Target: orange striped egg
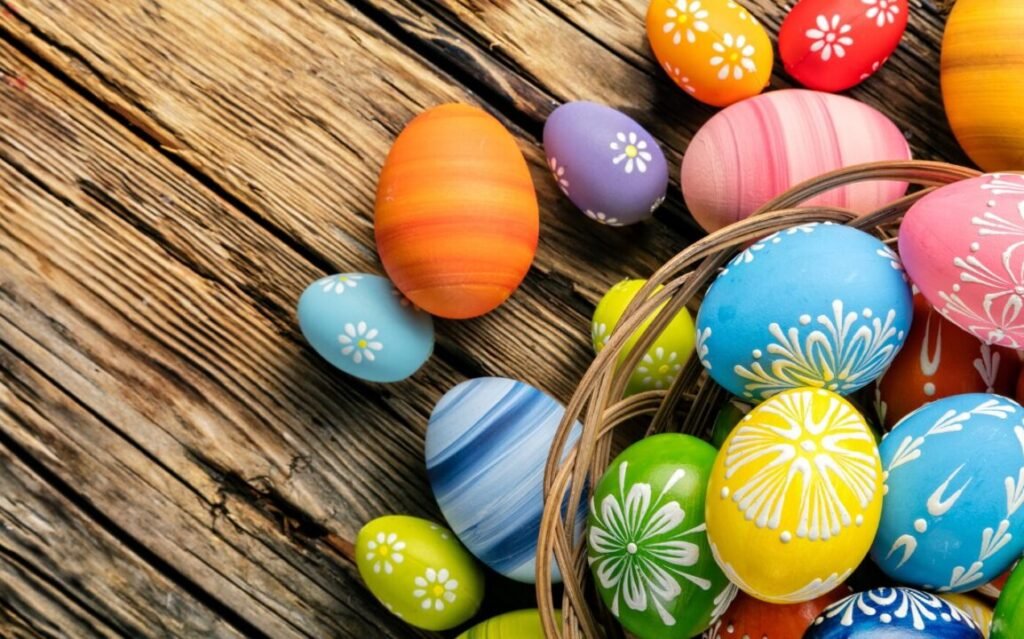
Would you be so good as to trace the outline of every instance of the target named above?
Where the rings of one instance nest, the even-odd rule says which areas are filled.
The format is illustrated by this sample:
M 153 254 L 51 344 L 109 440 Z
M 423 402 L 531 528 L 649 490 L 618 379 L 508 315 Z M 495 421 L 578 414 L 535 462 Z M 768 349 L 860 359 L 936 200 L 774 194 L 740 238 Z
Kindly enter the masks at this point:
M 420 308 L 439 317 L 462 319 L 483 315 L 503 303 L 524 279 L 535 253 L 539 229 L 538 203 L 528 168 L 514 138 L 495 118 L 478 108 L 462 104 L 446 104 L 429 109 L 410 122 L 398 137 L 385 161 L 378 187 L 375 214 L 376 243 L 385 270 L 398 289 Z

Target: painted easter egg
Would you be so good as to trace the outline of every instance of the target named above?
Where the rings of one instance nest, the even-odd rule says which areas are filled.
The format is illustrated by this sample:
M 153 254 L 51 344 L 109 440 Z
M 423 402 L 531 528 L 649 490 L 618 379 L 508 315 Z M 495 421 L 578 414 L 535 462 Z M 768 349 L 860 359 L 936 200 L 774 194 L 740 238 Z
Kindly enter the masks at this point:
M 566 196 L 593 221 L 612 226 L 630 225 L 649 218 L 665 199 L 668 182 L 668 167 L 662 151 L 654 137 L 630 117 L 612 108 L 591 102 L 580 101 L 565 104 L 556 109 L 546 121 L 543 134 L 544 150 L 555 181 Z
M 455 639 L 545 639 L 539 611 L 535 609 L 530 609 L 510 612 L 496 616 L 478 624 L 460 635 Z M 555 611 L 556 623 L 561 623 L 561 611 Z
M 687 206 L 695 218 L 707 231 L 712 232 L 747 217 L 769 201 L 797 184 L 830 171 L 866 162 L 910 159 L 910 149 L 901 131 L 886 117 L 870 106 L 842 96 L 806 90 L 783 90 L 772 92 L 741 102 L 719 112 L 699 129 L 684 155 L 681 172 L 682 189 Z M 858 182 L 832 190 L 805 202 L 807 206 L 819 205 L 840 207 L 863 213 L 872 211 L 902 196 L 906 190 L 906 183 L 891 181 Z
M 300 297 L 297 314 L 301 332 L 314 350 L 334 366 L 351 375 L 372 382 L 395 382 L 409 377 L 425 363 L 433 351 L 434 335 L 432 318 L 412 305 L 386 278 L 360 273 L 348 273 L 325 277 L 311 284 Z
M 725 106 L 760 93 L 769 82 L 774 55 L 771 42 L 765 30 L 746 9 L 734 0 L 652 0 L 647 11 L 647 35 L 656 58 L 677 85 L 698 100 L 714 106 Z
M 425 520 L 409 516 L 386 516 L 372 520 L 361 529 L 356 539 L 355 550 L 357 567 L 370 592 L 391 612 L 413 626 L 429 630 L 443 630 L 452 628 L 469 620 L 478 610 L 484 596 L 484 578 L 482 570 L 449 530 Z
M 697 320 L 697 353 L 712 378 L 732 393 L 744 399 L 763 400 L 785 389 L 808 386 L 823 387 L 845 396 L 875 381 L 892 361 L 905 340 L 912 316 L 912 297 L 897 255 L 875 237 L 846 226 L 830 224 L 808 224 L 785 230 L 758 241 L 733 259 L 714 281 L 699 310 Z
M 884 572 L 897 581 L 941 592 L 965 592 L 995 578 L 1024 552 L 1024 426 L 1024 408 L 1009 399 L 989 394 L 966 394 L 936 400 L 904 418 L 883 440 L 880 449 L 885 475 L 886 499 L 878 534 L 871 551 L 872 558 Z
M 535 582 L 535 559 L 543 502 L 542 490 L 544 469 L 557 429 L 565 410 L 555 399 L 523 382 L 494 377 L 465 380 L 447 392 L 436 405 L 429 420 L 425 440 L 425 452 L 427 472 L 433 493 L 446 520 L 459 538 L 474 555 L 494 570 L 511 579 L 528 583 Z M 581 426 L 577 423 L 566 445 L 571 446 L 579 436 Z M 582 529 L 586 509 L 581 505 L 577 520 Z M 553 566 L 553 579 L 558 580 L 557 568 Z
M 914 296 L 914 314 L 911 328 L 904 346 L 877 384 L 876 401 L 879 418 L 886 429 L 890 429 L 902 418 L 925 403 L 949 396 L 967 393 L 985 392 L 1011 396 L 1020 368 L 1020 361 L 1014 350 L 987 345 L 942 317 L 919 293 Z
M 993 617 L 993 610 L 988 604 L 977 598 L 966 594 L 956 593 L 943 593 L 938 596 L 947 601 L 969 615 L 981 632 L 985 638 L 989 638 Z
M 411 121 L 397 138 L 386 159 L 379 180 L 375 212 L 375 232 L 378 251 L 387 275 L 410 300 L 431 314 L 447 318 L 461 319 L 479 316 L 496 308 L 516 289 L 528 271 L 536 249 L 539 229 L 538 203 L 528 168 L 514 138 L 495 118 L 478 108 L 462 104 L 446 104 L 429 109 Z
M 1005 585 L 994 612 L 991 630 L 991 639 L 1018 639 L 1024 636 L 1024 569 L 1018 565 Z
M 814 599 L 840 586 L 866 556 L 877 529 L 882 506 L 882 473 L 876 443 L 862 415 L 845 398 L 824 389 L 803 388 L 785 391 L 755 407 L 729 435 L 716 461 L 708 488 L 707 515 L 708 535 L 716 558 L 730 580 L 748 594 L 771 603 L 797 603 Z
M 732 399 L 725 404 L 717 415 L 713 424 L 711 440 L 712 445 L 719 449 L 722 447 L 727 437 L 746 414 L 752 409 L 751 405 Z
M 644 391 L 665 389 L 669 387 L 694 352 L 695 332 L 692 319 L 685 307 L 673 318 L 664 331 L 654 342 L 645 354 L 632 375 L 627 387 L 627 395 Z M 646 280 L 623 280 L 611 288 L 600 301 L 595 309 L 591 327 L 592 342 L 596 352 L 600 353 L 608 342 L 614 329 L 630 303 L 646 282 Z M 658 313 L 654 312 L 629 339 L 618 360 L 621 365 Z
M 941 46 L 941 84 L 945 107 L 953 131 L 961 145 L 975 163 L 987 171 L 1016 170 L 1024 167 L 1024 111 L 1019 106 L 1024 103 L 1024 84 L 1020 80 L 1024 73 L 1024 4 L 1012 1 L 974 0 L 958 0 L 949 16 Z
M 1024 280 L 1021 275 L 1024 270 L 1024 245 L 1019 241 L 1024 232 L 1024 174 L 990 174 L 947 185 L 923 197 L 911 207 L 900 226 L 899 249 L 908 273 L 927 300 L 946 318 L 983 341 L 1016 349 L 1024 347 Z
M 738 595 L 723 616 L 704 633 L 703 639 L 739 639 L 743 637 L 762 639 L 800 639 L 817 616 L 829 605 L 845 597 L 849 592 L 849 588 L 841 587 L 810 601 L 793 604 L 774 604 L 762 601 L 743 593 Z
M 1003 573 L 998 577 L 990 582 L 979 587 L 973 591 L 978 594 L 991 599 L 996 600 L 1000 597 L 1003 588 L 1012 572 L 1013 567 Z
M 907 0 L 800 0 L 785 18 L 779 31 L 779 49 L 786 71 L 806 87 L 822 91 L 837 92 L 851 88 L 869 77 L 880 68 L 897 47 L 906 27 L 909 13 Z
M 651 436 L 630 446 L 614 460 L 595 488 L 588 524 L 588 559 L 599 593 L 611 612 L 628 631 L 641 639 L 687 639 L 704 631 L 727 607 L 737 592 L 713 560 L 709 548 L 704 519 L 706 489 L 717 451 L 703 440 L 675 433 Z
M 932 594 L 908 588 L 881 587 L 851 595 L 828 607 L 813 623 L 803 637 L 807 639 L 982 639 L 982 633 L 967 614 L 948 602 Z

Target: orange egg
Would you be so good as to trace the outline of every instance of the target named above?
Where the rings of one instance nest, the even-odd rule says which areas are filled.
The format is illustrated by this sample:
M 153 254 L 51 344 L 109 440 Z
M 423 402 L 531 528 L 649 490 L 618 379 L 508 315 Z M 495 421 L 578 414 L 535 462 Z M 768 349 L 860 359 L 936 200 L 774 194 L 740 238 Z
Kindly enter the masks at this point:
M 760 93 L 769 82 L 774 55 L 771 41 L 764 29 L 749 12 L 733 0 L 652 0 L 647 15 L 647 35 L 654 53 L 660 64 L 678 86 L 701 101 L 714 106 L 725 106 Z
M 446 104 L 427 110 L 410 122 L 398 137 L 385 162 L 378 186 L 375 214 L 376 243 L 385 270 L 398 289 L 416 305 L 435 316 L 457 319 L 471 318 L 489 312 L 506 300 L 525 277 L 535 254 L 539 229 L 538 203 L 528 168 L 514 138 L 495 118 L 478 108 L 461 104 Z
M 944 101 L 951 127 L 961 145 L 974 162 L 988 172 L 1024 169 L 1024 77 L 1024 3 L 1019 0 L 958 0 L 948 20 L 942 44 L 941 59 L 941 82 Z

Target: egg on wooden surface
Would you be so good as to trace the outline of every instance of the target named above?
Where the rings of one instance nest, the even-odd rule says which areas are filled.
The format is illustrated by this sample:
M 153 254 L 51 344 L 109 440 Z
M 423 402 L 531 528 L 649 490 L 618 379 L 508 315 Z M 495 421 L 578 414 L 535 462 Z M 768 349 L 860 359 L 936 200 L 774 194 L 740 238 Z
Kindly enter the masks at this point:
M 693 353 L 695 340 L 694 322 L 686 308 L 680 310 L 648 350 L 631 376 L 626 391 L 627 395 L 646 391 L 667 389 L 678 375 Z M 591 327 L 592 342 L 596 352 L 600 353 L 607 344 L 615 328 L 630 303 L 645 284 L 647 280 L 623 280 L 611 288 L 602 298 L 595 309 Z M 622 364 L 659 312 L 654 312 L 627 341 L 626 348 L 619 354 L 618 363 Z
M 744 637 L 760 639 L 800 639 L 817 616 L 829 605 L 845 597 L 849 592 L 849 588 L 841 587 L 810 601 L 794 604 L 774 604 L 762 601 L 743 593 L 739 594 L 722 617 L 705 632 L 702 639 L 740 639 Z
M 507 299 L 525 277 L 535 254 L 539 229 L 538 203 L 528 168 L 514 138 L 497 119 L 478 108 L 462 104 L 446 104 L 429 109 L 411 121 L 397 138 L 386 159 L 379 180 L 375 212 L 375 235 L 380 258 L 388 275 L 409 299 L 432 315 L 462 320 L 488 313 Z
M 687 639 L 702 632 L 725 611 L 737 591 L 711 557 L 704 521 L 704 510 L 708 479 L 717 452 L 710 444 L 691 436 L 671 433 L 652 436 L 635 443 L 615 458 L 595 488 L 588 523 L 588 561 L 601 597 L 611 612 L 628 631 L 640 639 Z
M 1019 563 L 1004 586 L 994 612 L 990 635 L 991 639 L 1018 639 L 1024 636 L 1024 570 Z
M 395 382 L 409 377 L 429 359 L 435 343 L 432 318 L 412 305 L 386 278 L 363 273 L 345 273 L 322 278 L 309 286 L 300 297 L 297 314 L 301 331 L 314 350 L 334 366 L 351 375 L 372 382 Z
M 930 401 L 958 394 L 985 392 L 1011 396 L 1021 368 L 1017 354 L 1011 349 L 987 345 L 942 317 L 921 295 L 914 295 L 914 316 L 906 342 L 876 386 L 876 409 L 885 429 L 890 429 L 903 417 Z
M 455 639 L 545 639 L 539 612 L 536 608 L 505 613 L 479 623 L 460 635 Z M 555 614 L 556 622 L 561 624 L 561 612 L 556 610 Z
M 952 129 L 958 141 L 974 162 L 987 171 L 1017 170 L 1024 167 L 1024 87 L 1021 81 L 1024 71 L 1024 3 L 1009 1 L 977 0 L 958 0 L 948 18 L 941 47 L 941 85 L 945 108 Z
M 765 30 L 747 10 L 734 0 L 653 0 L 649 6 L 646 19 L 648 40 L 659 63 L 677 85 L 698 100 L 714 106 L 724 106 L 760 93 L 769 82 L 774 55 L 771 42 Z
M 874 108 L 846 97 L 813 91 L 795 89 L 771 92 L 733 105 L 716 114 L 699 129 L 686 151 L 682 162 L 681 181 L 684 198 L 690 211 L 701 226 L 711 233 L 747 217 L 760 207 L 797 184 L 830 171 L 866 162 L 911 159 L 910 149 L 903 135 L 893 122 Z M 803 204 L 841 207 L 861 213 L 870 212 L 902 196 L 906 190 L 906 182 L 884 181 L 859 182 L 829 191 Z
M 806 87 L 820 91 L 838 92 L 851 88 L 869 77 L 880 68 L 897 47 L 906 28 L 909 13 L 907 0 L 800 0 L 787 15 L 781 26 L 779 34 L 779 49 L 786 71 Z
M 906 214 L 899 231 L 899 250 L 909 275 L 926 299 L 946 318 L 984 342 L 1016 349 L 1024 348 L 1024 247 L 1020 240 L 1024 233 L 1024 174 L 990 174 L 953 183 L 936 190 L 917 201 Z
M 668 170 L 666 160 L 655 138 L 630 117 L 610 107 L 592 102 L 580 101 L 565 104 L 556 109 L 546 121 L 543 133 L 544 150 L 555 181 L 566 196 L 591 220 L 611 226 L 624 226 L 648 219 L 664 200 L 668 184 Z
M 993 610 L 987 603 L 977 598 L 967 594 L 955 593 L 943 593 L 938 596 L 952 604 L 970 616 L 985 638 L 989 638 L 993 617 Z
M 994 579 L 1024 553 L 1024 408 L 1009 399 L 996 395 L 976 393 L 943 398 L 931 403 L 905 417 L 883 439 L 880 449 L 885 475 L 885 504 L 878 533 L 871 550 L 872 559 L 886 574 L 897 581 L 941 592 L 966 592 Z
M 355 546 L 357 568 L 369 590 L 389 611 L 413 626 L 429 630 L 443 630 L 452 628 L 469 620 L 478 610 L 484 596 L 484 576 L 481 569 L 451 531 L 423 519 L 409 516 L 386 516 L 372 520 L 359 531 Z
M 713 380 L 744 400 L 763 400 L 785 389 L 809 386 L 822 387 L 845 396 L 875 381 L 893 359 L 905 340 L 912 316 L 912 296 L 897 255 L 875 237 L 847 226 L 826 223 L 796 226 L 758 241 L 732 260 L 709 288 L 697 316 L 697 352 Z
M 824 389 L 803 388 L 785 391 L 755 407 L 730 434 L 717 457 L 709 483 L 706 510 L 708 535 L 715 558 L 731 581 L 746 593 L 770 603 L 797 603 L 812 600 L 842 585 L 867 554 L 877 529 L 882 506 L 882 472 L 876 443 L 864 418 L 845 398 Z
M 851 595 L 828 607 L 813 623 L 803 639 L 982 639 L 982 633 L 967 614 L 948 602 L 932 594 L 913 589 L 882 587 Z
M 520 582 L 534 583 L 538 533 L 543 507 L 543 472 L 557 429 L 565 410 L 556 400 L 526 383 L 503 378 L 486 377 L 468 380 L 455 386 L 440 399 L 430 416 L 425 439 L 425 453 L 427 472 L 433 493 L 448 524 L 467 548 L 479 559 L 500 574 Z M 567 442 L 568 447 L 578 438 L 582 427 L 577 423 Z M 581 527 L 587 511 L 582 503 L 576 517 Z M 552 565 L 553 579 L 560 580 L 556 566 Z

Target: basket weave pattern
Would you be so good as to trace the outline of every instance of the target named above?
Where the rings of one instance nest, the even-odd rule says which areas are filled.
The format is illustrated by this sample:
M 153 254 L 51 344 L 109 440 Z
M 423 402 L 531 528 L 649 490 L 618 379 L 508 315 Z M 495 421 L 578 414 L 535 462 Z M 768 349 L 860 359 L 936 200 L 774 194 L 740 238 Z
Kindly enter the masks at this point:
M 751 217 L 708 236 L 681 251 L 652 275 L 623 314 L 608 342 L 582 378 L 566 410 L 547 461 L 544 485 L 545 505 L 540 530 L 537 561 L 537 597 L 546 636 L 595 639 L 625 636 L 617 623 L 599 603 L 590 581 L 585 536 L 575 535 L 573 518 L 563 519 L 562 512 L 575 513 L 582 499 L 589 499 L 592 486 L 603 475 L 611 461 L 612 436 L 617 427 L 637 417 L 650 418 L 647 435 L 673 431 L 707 437 L 714 417 L 728 394 L 704 374 L 698 357 L 693 356 L 668 390 L 647 392 L 622 399 L 631 372 L 674 316 L 707 288 L 718 272 L 736 253 L 738 248 L 774 232 L 805 223 L 818 222 L 842 223 L 875 234 L 885 241 L 893 242 L 899 220 L 914 202 L 940 186 L 981 175 L 977 170 L 937 162 L 907 161 L 866 164 L 839 170 L 802 183 L 768 203 Z M 872 180 L 902 180 L 923 188 L 867 215 L 830 207 L 794 207 L 836 187 Z M 621 367 L 615 364 L 628 339 L 652 312 L 665 305 L 640 338 Z M 553 558 L 563 576 L 564 593 L 556 603 L 550 576 Z M 584 425 L 579 439 L 569 448 L 566 444 L 576 419 Z M 560 628 L 553 613 L 560 607 L 564 618 Z

